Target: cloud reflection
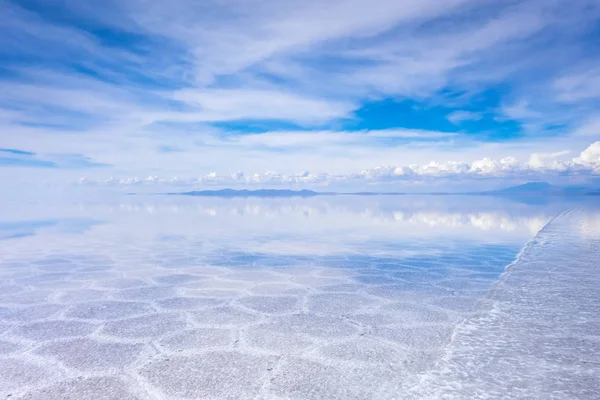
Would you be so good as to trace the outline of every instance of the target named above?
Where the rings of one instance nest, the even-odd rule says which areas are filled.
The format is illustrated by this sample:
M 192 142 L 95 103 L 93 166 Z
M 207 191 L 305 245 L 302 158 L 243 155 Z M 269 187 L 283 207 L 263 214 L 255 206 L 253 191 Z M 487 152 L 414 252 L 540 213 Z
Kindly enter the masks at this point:
M 497 198 L 460 196 L 385 196 L 361 197 L 343 196 L 302 199 L 244 199 L 190 198 L 166 196 L 120 196 L 99 200 L 92 198 L 79 199 L 68 202 L 58 200 L 27 204 L 11 203 L 0 212 L 0 221 L 13 222 L 49 219 L 92 218 L 106 223 L 91 230 L 112 231 L 114 235 L 127 234 L 133 237 L 147 237 L 168 234 L 215 239 L 247 240 L 267 236 L 290 237 L 305 236 L 314 242 L 317 237 L 326 237 L 325 241 L 374 240 L 383 238 L 444 237 L 454 240 L 461 239 L 483 241 L 528 240 L 554 216 L 566 209 L 573 207 L 571 203 L 528 204 Z

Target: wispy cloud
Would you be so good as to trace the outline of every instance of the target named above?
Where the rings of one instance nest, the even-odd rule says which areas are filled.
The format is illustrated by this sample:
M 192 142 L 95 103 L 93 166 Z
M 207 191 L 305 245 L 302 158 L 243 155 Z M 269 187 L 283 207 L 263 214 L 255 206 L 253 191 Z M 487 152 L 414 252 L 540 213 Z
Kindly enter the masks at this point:
M 457 133 L 404 129 L 391 129 L 387 130 L 338 131 L 277 131 L 255 134 L 237 134 L 226 138 L 221 144 L 230 143 L 250 147 L 263 146 L 267 148 L 283 148 L 290 149 L 302 147 L 317 148 L 334 145 L 341 146 L 353 145 L 366 147 L 389 146 L 403 141 L 434 140 L 442 140 L 456 137 Z
M 5 167 L 21 167 L 54 169 L 58 168 L 73 169 L 81 169 L 108 166 L 106 164 L 95 162 L 87 157 L 79 154 L 50 154 L 42 156 L 33 152 L 23 150 L 15 149 L 0 148 L 0 168 Z
M 451 113 L 446 116 L 449 121 L 453 124 L 458 125 L 465 121 L 476 121 L 482 119 L 483 117 L 481 113 L 474 112 L 462 110 L 458 110 Z
M 262 89 L 212 89 L 196 90 L 184 89 L 173 93 L 172 98 L 193 108 L 189 110 L 195 113 L 198 121 L 232 121 L 244 119 L 270 120 L 270 119 L 290 121 L 300 123 L 320 123 L 329 121 L 333 119 L 350 117 L 356 105 L 346 102 L 306 97 L 287 91 Z
M 600 67 L 595 66 L 585 70 L 560 77 L 554 81 L 554 88 L 557 93 L 557 100 L 564 102 L 571 103 L 600 98 Z
M 574 130 L 573 134 L 577 136 L 600 137 L 600 115 L 596 116 L 593 116 L 587 120 L 586 120 Z
M 28 178 L 69 180 L 65 170 L 98 166 L 120 179 L 140 173 L 189 175 L 216 172 L 277 170 L 286 175 L 309 168 L 316 175 L 344 176 L 380 163 L 403 166 L 397 171 L 436 171 L 510 169 L 514 162 L 538 164 L 546 162 L 546 155 L 529 160 L 531 153 L 550 154 L 568 150 L 577 155 L 597 132 L 597 109 L 600 93 L 595 27 L 600 19 L 600 6 L 597 1 L 546 0 L 483 2 L 479 0 L 422 1 L 356 0 L 270 2 L 265 0 L 204 1 L 178 0 L 168 2 L 140 0 L 104 2 L 102 7 L 90 0 L 28 1 L 0 0 L 0 54 L 4 61 L 0 73 L 0 132 L 0 148 L 30 149 L 33 154 L 1 153 L 4 168 L 45 167 L 49 171 Z M 385 101 L 393 105 L 378 113 L 364 112 Z M 452 160 L 474 160 L 479 162 L 448 164 Z M 410 101 L 414 107 L 393 107 Z M 415 113 L 427 109 L 431 118 Z M 481 160 L 481 154 L 488 154 L 490 162 Z

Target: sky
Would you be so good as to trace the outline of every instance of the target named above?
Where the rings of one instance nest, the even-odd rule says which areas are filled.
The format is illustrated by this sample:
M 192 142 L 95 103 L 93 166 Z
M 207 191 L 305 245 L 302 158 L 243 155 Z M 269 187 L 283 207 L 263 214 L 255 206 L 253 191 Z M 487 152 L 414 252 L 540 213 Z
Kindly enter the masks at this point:
M 600 177 L 600 4 L 597 0 L 410 0 L 229 0 L 172 0 L 168 2 L 153 0 L 0 0 L 0 185 L 23 187 L 99 186 L 116 187 L 242 187 L 323 188 L 346 190 L 411 191 L 484 189 L 542 180 L 560 184 L 598 184 Z

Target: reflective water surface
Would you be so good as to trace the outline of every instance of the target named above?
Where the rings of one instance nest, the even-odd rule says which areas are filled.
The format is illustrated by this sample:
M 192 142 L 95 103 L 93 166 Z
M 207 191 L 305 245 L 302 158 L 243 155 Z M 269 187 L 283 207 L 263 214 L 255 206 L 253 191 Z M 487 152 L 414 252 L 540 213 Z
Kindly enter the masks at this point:
M 494 341 L 491 327 L 509 337 L 532 327 L 511 319 L 490 325 L 489 316 L 496 312 L 509 315 L 529 300 L 548 311 L 534 316 L 530 307 L 524 315 L 545 336 L 537 319 L 562 314 L 552 309 L 545 288 L 552 271 L 562 271 L 559 282 L 566 282 L 577 267 L 580 294 L 570 296 L 570 311 L 588 322 L 584 344 L 567 341 L 581 332 L 572 330 L 552 339 L 579 349 L 569 360 L 571 369 L 577 367 L 588 348 L 600 354 L 593 327 L 599 327 L 597 294 L 593 296 L 600 239 L 600 219 L 589 200 L 538 202 L 469 196 L 347 196 L 271 199 L 231 199 L 166 196 L 116 196 L 100 200 L 92 196 L 4 202 L 0 215 L 0 395 L 31 399 L 255 399 L 379 399 L 501 396 L 503 382 L 492 379 L 493 371 L 479 376 L 468 367 L 495 364 L 484 358 L 495 348 L 494 358 L 515 364 L 529 341 Z M 595 393 L 594 376 L 600 360 L 592 357 L 578 382 L 554 390 L 568 398 Z M 524 279 L 500 279 L 507 266 L 516 260 L 513 277 L 524 271 Z M 566 361 L 555 368 L 546 367 L 560 380 Z M 574 292 L 554 285 L 551 293 Z M 531 385 L 523 372 L 518 385 Z M 585 311 L 577 296 L 587 296 Z M 548 374 L 534 374 L 538 383 Z M 539 356 L 527 360 L 534 367 Z M 505 354 L 516 343 L 522 347 Z M 553 346 L 537 350 L 548 353 Z M 556 247 L 564 241 L 571 247 Z M 540 390 L 530 395 L 543 397 Z

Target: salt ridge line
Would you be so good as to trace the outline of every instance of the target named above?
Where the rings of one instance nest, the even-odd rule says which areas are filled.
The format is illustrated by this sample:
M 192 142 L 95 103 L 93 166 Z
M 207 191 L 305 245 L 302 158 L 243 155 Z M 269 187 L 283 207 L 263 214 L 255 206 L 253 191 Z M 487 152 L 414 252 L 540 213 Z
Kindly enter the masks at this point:
M 485 298 L 481 299 L 475 311 L 468 316 L 467 316 L 458 324 L 454 327 L 450 341 L 446 347 L 446 350 L 444 354 L 435 364 L 431 370 L 435 370 L 441 364 L 445 361 L 448 356 L 448 353 L 455 341 L 456 335 L 460 328 L 464 326 L 470 318 L 486 310 L 485 306 L 494 292 L 503 283 L 510 273 L 513 267 L 520 262 L 522 258 L 532 246 L 536 244 L 539 236 L 553 221 L 571 210 L 566 210 L 551 218 L 537 233 L 532 239 L 525 244 L 517 254 L 512 262 L 505 267 L 505 272 L 500 275 L 497 280 L 490 288 Z M 419 383 L 414 386 L 411 390 L 419 388 L 423 383 L 423 379 L 425 379 L 427 375 L 423 375 L 420 379 Z
M 600 376 L 600 342 L 598 318 L 586 319 L 586 315 L 593 315 L 600 307 L 600 298 L 594 290 L 600 282 L 600 278 L 594 269 L 599 256 L 588 243 L 600 243 L 597 231 L 593 238 L 584 240 L 573 233 L 576 228 L 581 235 L 590 216 L 584 210 L 575 209 L 561 213 L 548 223 L 524 249 L 515 262 L 511 264 L 486 297 L 487 306 L 463 321 L 456 327 L 446 353 L 435 366 L 421 377 L 420 383 L 410 390 L 410 399 L 457 398 L 592 398 L 600 395 L 600 383 L 594 383 L 594 376 Z M 568 287 L 568 280 L 574 278 L 576 287 Z M 546 285 L 539 285 L 540 277 L 546 280 Z M 551 254 L 557 247 L 557 240 L 560 254 Z M 511 280 L 516 274 L 526 274 L 516 279 Z M 506 371 L 517 371 L 504 377 Z M 560 308 L 550 308 L 559 302 Z M 525 364 L 532 368 L 522 368 Z

